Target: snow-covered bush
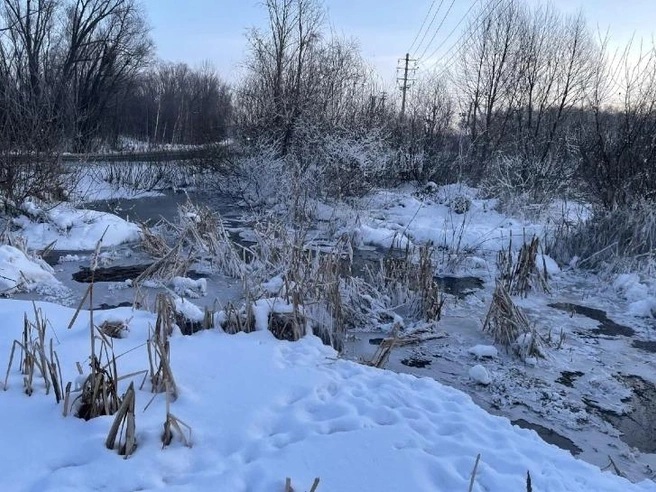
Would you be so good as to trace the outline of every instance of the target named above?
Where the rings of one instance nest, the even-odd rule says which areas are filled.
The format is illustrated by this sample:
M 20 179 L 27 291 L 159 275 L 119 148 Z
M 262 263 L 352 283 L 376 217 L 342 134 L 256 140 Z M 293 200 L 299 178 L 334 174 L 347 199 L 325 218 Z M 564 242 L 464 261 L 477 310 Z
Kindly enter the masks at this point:
M 524 210 L 529 206 L 536 203 L 540 204 L 552 200 L 554 196 L 561 196 L 570 194 L 569 184 L 573 179 L 576 170 L 574 166 L 553 158 L 547 158 L 542 161 L 528 161 L 518 156 L 503 156 L 496 159 L 487 166 L 485 176 L 480 185 L 482 192 L 499 200 L 499 206 L 506 211 L 514 212 L 520 209 Z
M 557 231 L 547 245 L 547 253 L 561 263 L 588 268 L 615 271 L 653 266 L 656 249 L 656 205 L 645 201 L 607 211 L 598 208 L 587 221 L 564 226 Z
M 294 211 L 295 216 L 315 198 L 331 199 L 362 195 L 388 178 L 391 169 L 392 153 L 380 132 L 331 131 L 326 133 L 320 127 L 307 124 L 299 124 L 295 132 L 294 140 L 287 153 L 283 157 L 274 143 L 259 142 L 247 149 L 239 162 L 233 177 L 220 184 L 223 189 L 237 195 L 251 205 L 270 208 L 278 205 L 281 210 Z

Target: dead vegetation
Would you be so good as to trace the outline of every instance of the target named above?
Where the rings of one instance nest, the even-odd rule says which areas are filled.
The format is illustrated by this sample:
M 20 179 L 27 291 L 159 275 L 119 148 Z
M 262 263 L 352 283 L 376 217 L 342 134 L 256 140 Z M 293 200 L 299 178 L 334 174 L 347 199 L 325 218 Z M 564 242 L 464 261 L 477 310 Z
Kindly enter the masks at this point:
M 529 242 L 525 240 L 516 258 L 512 250 L 512 238 L 511 236 L 507 250 L 500 250 L 497 257 L 498 276 L 507 291 L 512 295 L 528 296 L 529 292 L 535 291 L 549 293 L 548 276 L 544 254 L 540 255 L 541 261 L 537 258 L 541 249 L 539 239 L 534 235 Z
M 427 341 L 447 337 L 446 333 L 436 333 L 429 329 L 418 330 L 407 335 L 399 336 L 400 330 L 400 325 L 395 325 L 392 330 L 391 336 L 382 340 L 372 358 L 368 360 L 361 359 L 360 361 L 362 364 L 378 368 L 383 368 L 385 367 L 394 348 L 423 343 Z
M 21 340 L 14 340 L 11 351 L 3 387 L 6 392 L 8 388 L 8 381 L 17 348 L 21 350 L 19 364 L 23 380 L 24 391 L 30 397 L 34 391 L 35 376 L 42 379 L 46 395 L 52 390 L 58 404 L 63 398 L 63 390 L 60 361 L 53 347 L 53 338 L 46 342 L 46 332 L 48 323 L 40 309 L 33 303 L 34 313 L 34 321 L 29 320 L 25 313 L 22 336 Z
M 368 282 L 388 299 L 389 307 L 395 309 L 402 308 L 410 318 L 420 318 L 426 321 L 437 321 L 441 319 L 444 298 L 435 279 L 433 262 L 432 258 L 433 250 L 432 245 L 426 244 L 417 248 L 408 246 L 402 249 L 390 248 L 386 256 L 380 261 L 378 270 L 368 268 Z
M 495 343 L 502 345 L 507 350 L 511 348 L 524 360 L 530 357 L 544 357 L 543 340 L 535 328 L 529 321 L 522 309 L 516 305 L 503 282 L 497 280 L 491 303 L 483 325 L 483 331 L 490 333 L 493 337 Z
M 245 263 L 236 246 L 230 238 L 223 224 L 222 218 L 208 207 L 198 206 L 189 201 L 179 207 L 177 223 L 163 220 L 153 229 L 141 223 L 142 237 L 141 248 L 154 258 L 155 262 L 135 280 L 140 283 L 147 279 L 167 281 L 177 276 L 184 276 L 195 261 L 208 261 L 211 267 L 224 274 L 241 279 L 245 273 Z
M 127 459 L 137 448 L 136 438 L 135 407 L 135 397 L 134 383 L 131 383 L 127 390 L 121 399 L 121 404 L 117 411 L 112 425 L 105 442 L 105 446 L 109 449 L 117 449 L 119 454 L 124 456 Z
M 169 295 L 159 294 L 157 300 L 157 318 L 155 327 L 150 333 L 147 346 L 149 365 L 149 377 L 151 384 L 151 392 L 156 393 L 167 392 L 167 402 L 169 398 L 173 400 L 177 399 L 178 392 L 170 363 L 170 347 L 169 338 L 173 332 L 173 322 L 175 311 L 173 303 Z
M 284 492 L 295 492 L 296 489 L 293 488 L 291 478 L 287 477 L 285 483 L 285 487 Z M 320 478 L 318 477 L 316 478 L 315 478 L 311 487 L 308 492 L 316 492 L 318 488 L 320 482 Z

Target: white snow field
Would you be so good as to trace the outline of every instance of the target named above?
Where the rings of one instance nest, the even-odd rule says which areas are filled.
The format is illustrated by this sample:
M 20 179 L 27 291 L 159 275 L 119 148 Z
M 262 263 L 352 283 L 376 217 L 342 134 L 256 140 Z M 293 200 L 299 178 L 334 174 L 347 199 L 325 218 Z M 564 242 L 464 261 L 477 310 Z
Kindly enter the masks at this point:
M 17 353 L 9 377 L 8 389 L 0 394 L 0 418 L 3 444 L 0 465 L 0 491 L 168 490 L 179 491 L 282 491 L 289 476 L 296 491 L 309 490 L 316 476 L 320 478 L 318 492 L 413 491 L 467 491 L 477 454 L 481 453 L 473 491 L 525 491 L 526 472 L 530 471 L 534 491 L 656 491 L 656 483 L 649 481 L 634 484 L 572 457 L 569 453 L 541 441 L 535 433 L 513 427 L 507 419 L 489 415 L 461 392 L 430 379 L 392 373 L 337 359 L 336 353 L 311 335 L 295 343 L 278 341 L 267 331 L 228 336 L 216 328 L 187 337 L 175 333 L 171 340 L 171 364 L 180 395 L 169 411 L 193 428 L 191 449 L 177 439 L 163 450 L 160 437 L 165 416 L 165 397 L 157 395 L 151 405 L 148 383 L 136 395 L 137 450 L 127 460 L 103 445 L 113 417 L 100 417 L 87 422 L 72 416 L 62 417 L 62 408 L 37 380 L 32 397 L 24 394 Z M 50 323 L 47 335 L 58 354 L 64 382 L 78 379 L 75 361 L 86 368 L 89 351 L 88 313 L 83 310 L 71 330 L 66 329 L 75 311 L 55 304 L 36 303 Z M 154 315 L 126 308 L 94 313 L 96 325 L 107 319 L 127 321 L 130 330 L 125 338 L 113 340 L 120 376 L 148 368 L 146 342 L 149 326 L 155 323 Z M 24 314 L 33 319 L 34 305 L 26 301 L 0 300 L 0 366 L 7 366 L 12 340 L 21 338 Z M 121 392 L 133 381 L 139 389 L 143 375 L 121 380 Z
M 44 249 L 56 240 L 55 248 L 59 250 L 78 251 L 93 250 L 102 237 L 102 246 L 108 247 L 138 240 L 140 236 L 140 229 L 138 225 L 128 222 L 113 214 L 91 210 L 77 209 L 68 204 L 60 204 L 47 210 L 43 211 L 36 207 L 32 208 L 34 212 L 45 216 L 45 221 L 38 221 L 24 215 L 13 220 L 14 225 L 19 228 L 19 233 L 25 238 L 30 249 Z

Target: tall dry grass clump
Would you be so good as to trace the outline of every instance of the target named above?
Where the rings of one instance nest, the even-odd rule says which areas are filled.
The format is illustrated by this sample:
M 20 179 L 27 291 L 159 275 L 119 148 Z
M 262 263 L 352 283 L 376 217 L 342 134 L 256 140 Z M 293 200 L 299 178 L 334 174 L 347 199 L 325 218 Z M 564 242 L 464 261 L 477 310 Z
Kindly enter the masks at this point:
M 656 272 L 656 204 L 647 201 L 621 206 L 609 211 L 600 209 L 595 210 L 591 218 L 573 223 L 565 222 L 553 230 L 546 247 L 548 253 L 562 263 L 608 273 L 617 273 L 629 271 L 641 271 Z
M 509 242 L 508 248 L 500 250 L 497 257 L 498 276 L 507 291 L 512 295 L 520 295 L 527 298 L 529 292 L 534 291 L 549 292 L 547 267 L 543 255 L 538 259 L 541 249 L 539 239 L 534 235 L 529 242 L 524 241 L 516 258 L 512 250 L 512 236 Z
M 432 257 L 434 248 L 427 244 L 417 248 L 408 246 L 402 249 L 390 249 L 385 257 L 380 260 L 378 269 L 368 268 L 367 272 L 368 282 L 386 298 L 389 309 L 401 310 L 410 317 L 419 318 L 429 321 L 440 321 L 445 300 L 440 290 L 435 277 Z
M 34 310 L 34 322 L 30 321 L 25 313 L 21 340 L 13 340 L 3 388 L 6 392 L 8 388 L 8 381 L 17 348 L 21 350 L 19 364 L 23 380 L 24 391 L 28 395 L 32 395 L 34 390 L 35 377 L 39 377 L 43 382 L 47 395 L 52 390 L 58 404 L 63 398 L 63 391 L 61 371 L 61 367 L 57 353 L 54 349 L 52 338 L 46 343 L 46 333 L 48 322 L 45 318 L 42 311 L 33 304 Z
M 511 348 L 523 359 L 530 357 L 544 357 L 544 352 L 542 339 L 521 308 L 515 304 L 510 294 L 502 281 L 497 280 L 491 303 L 483 325 L 483 331 L 490 333 L 496 343 L 504 346 L 507 350 Z

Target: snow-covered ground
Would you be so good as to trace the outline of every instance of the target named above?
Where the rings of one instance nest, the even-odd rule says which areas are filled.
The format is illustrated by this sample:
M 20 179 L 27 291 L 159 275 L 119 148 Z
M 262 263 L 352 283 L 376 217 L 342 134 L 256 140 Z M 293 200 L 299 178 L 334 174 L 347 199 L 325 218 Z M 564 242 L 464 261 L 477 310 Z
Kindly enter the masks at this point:
M 194 428 L 194 447 L 189 450 L 179 445 L 160 451 L 159 433 L 163 422 L 162 398 L 139 414 L 152 395 L 139 391 L 137 420 L 139 449 L 126 463 L 102 446 L 111 419 L 105 417 L 86 423 L 72 417 L 63 420 L 51 397 L 22 395 L 20 374 L 13 373 L 11 388 L 3 397 L 12 399 L 11 405 L 0 405 L 1 421 L 19 421 L 34 429 L 21 452 L 42 438 L 62 445 L 45 451 L 19 489 L 76 490 L 105 487 L 115 490 L 168 488 L 188 490 L 264 490 L 283 490 L 285 477 L 291 477 L 297 491 L 309 489 L 315 476 L 321 478 L 320 490 L 466 490 L 477 453 L 482 455 L 474 490 L 525 490 L 525 472 L 530 470 L 535 490 L 656 490 L 651 480 L 635 486 L 600 471 L 612 462 L 633 481 L 655 476 L 656 456 L 631 447 L 621 432 L 640 432 L 617 423 L 635 418 L 636 392 L 627 381 L 632 378 L 656 384 L 652 350 L 656 350 L 655 324 L 656 283 L 646 275 L 624 275 L 607 281 L 546 259 L 552 294 L 533 294 L 519 302 L 541 334 L 552 337 L 547 359 L 530 366 L 502 350 L 492 353 L 490 336 L 480 330 L 494 284 L 496 252 L 512 237 L 515 250 L 532 234 L 542 235 L 553 220 L 580 220 L 586 212 L 585 206 L 559 203 L 528 219 L 513 218 L 497 211 L 494 200 L 481 199 L 473 189 L 456 185 L 417 192 L 412 187 L 371 193 L 354 207 L 318 205 L 319 221 L 335 234 L 349 233 L 362 248 L 401 246 L 431 241 L 436 247 L 437 274 L 472 275 L 485 281 L 483 289 L 467 297 L 448 296 L 442 321 L 432 327 L 448 336 L 413 347 L 394 350 L 389 369 L 426 376 L 439 382 L 375 370 L 342 360 L 312 337 L 295 344 L 275 341 L 268 333 L 230 336 L 214 331 L 172 339 L 172 358 L 181 396 L 171 411 Z M 137 227 L 111 214 L 56 208 L 46 212 L 49 222 L 17 219 L 30 248 L 42 248 L 57 238 L 57 250 L 90 251 L 107 229 L 105 244 L 118 244 L 138 238 Z M 75 381 L 75 361 L 85 364 L 88 342 L 82 315 L 73 331 L 64 330 L 73 312 L 55 305 L 44 305 L 57 336 L 55 342 L 65 379 Z M 145 312 L 120 309 L 98 313 L 97 324 L 105 317 L 129 320 L 129 337 L 115 341 L 116 354 L 136 348 L 120 358 L 122 374 L 147 368 L 147 356 L 143 344 L 153 317 Z M 69 255 L 52 271 L 40 262 L 7 249 L 2 266 L 14 280 L 25 270 L 37 297 L 53 299 L 35 285 L 51 285 L 50 274 L 70 284 L 70 273 L 89 258 Z M 205 307 L 232 301 L 237 286 L 210 277 L 206 283 L 177 278 L 169 287 Z M 572 440 L 590 466 L 540 441 L 534 433 L 513 428 L 507 419 L 490 416 L 462 394 L 441 384 L 461 389 L 489 412 L 540 425 Z M 23 312 L 32 313 L 31 305 L 2 300 L 0 312 L 12 313 L 0 334 L 0 361 L 20 334 Z M 596 332 L 599 321 L 548 305 L 556 303 L 601 309 L 613 321 L 634 330 L 632 335 Z M 99 284 L 96 301 L 111 304 L 135 298 L 125 283 Z M 0 464 L 0 491 L 18 475 L 11 462 Z M 368 354 L 367 335 L 356 334 L 366 347 L 350 344 L 350 358 Z M 76 305 L 86 285 L 75 286 L 63 302 Z M 104 253 L 110 262 L 130 255 L 128 246 Z M 409 367 L 401 360 L 415 358 L 430 362 L 423 368 Z M 656 436 L 653 418 L 641 434 Z M 204 314 L 188 300 L 184 310 Z M 116 478 L 114 459 L 126 472 Z M 328 241 L 331 236 L 320 228 L 316 236 Z
M 17 227 L 17 232 L 26 240 L 28 248 L 38 250 L 51 246 L 58 250 L 77 251 L 94 250 L 102 238 L 102 246 L 107 247 L 115 246 L 123 243 L 137 241 L 140 236 L 140 229 L 138 225 L 126 221 L 112 214 L 90 210 L 77 209 L 66 203 L 43 209 L 29 202 L 25 207 L 30 215 L 23 215 L 12 220 L 13 226 Z
M 179 398 L 171 404 L 171 412 L 192 428 L 190 449 L 177 440 L 163 450 L 160 439 L 165 415 L 165 398 L 160 394 L 147 406 L 153 395 L 146 389 L 137 391 L 136 410 L 137 450 L 127 461 L 104 445 L 113 417 L 99 417 L 87 422 L 73 416 L 63 417 L 61 405 L 56 405 L 52 394 L 46 395 L 37 379 L 33 396 L 26 396 L 17 363 L 13 366 L 0 410 L 0 420 L 6 424 L 3 437 L 5 453 L 0 461 L 0 490 L 197 490 L 268 491 L 282 490 L 288 476 L 297 490 L 308 490 L 316 476 L 321 480 L 319 490 L 360 491 L 444 491 L 467 490 L 477 454 L 481 454 L 473 491 L 525 490 L 526 473 L 530 471 L 534 491 L 607 491 L 656 490 L 654 482 L 631 483 L 577 459 L 566 452 L 542 442 L 534 433 L 514 427 L 506 419 L 492 416 L 473 403 L 468 396 L 435 381 L 367 367 L 337 358 L 335 353 L 312 336 L 295 343 L 277 341 L 266 331 L 228 336 L 215 329 L 187 337 L 176 335 L 171 339 L 172 368 L 179 388 Z M 88 313 L 82 312 L 71 330 L 66 328 L 75 311 L 51 304 L 38 303 L 50 326 L 47 336 L 52 337 L 65 382 L 77 380 L 76 361 L 85 366 L 89 351 Z M 152 314 L 123 308 L 96 314 L 96 324 L 106 319 L 125 321 L 129 327 L 127 338 L 113 340 L 120 376 L 148 368 L 145 343 L 155 319 Z M 33 305 L 24 301 L 2 300 L 0 306 L 3 328 L 0 332 L 0 354 L 7 361 L 13 339 L 21 338 L 24 313 L 33 318 Z M 138 388 L 143 375 L 121 380 L 121 391 L 133 380 Z
M 531 220 L 509 217 L 495 210 L 495 201 L 481 199 L 473 189 L 458 184 L 418 194 L 409 189 L 379 191 L 364 199 L 358 208 L 359 236 L 363 244 L 388 248 L 393 242 L 401 246 L 431 241 L 436 247 L 437 273 L 459 276 L 474 276 L 485 281 L 484 288 L 467 297 L 447 295 L 443 319 L 433 327 L 448 336 L 413 347 L 395 350 L 388 366 L 396 371 L 428 376 L 465 391 L 489 411 L 542 426 L 544 430 L 572 440 L 582 458 L 599 466 L 612 468 L 611 459 L 631 479 L 654 478 L 656 467 L 656 448 L 644 443 L 656 435 L 656 418 L 650 417 L 651 407 L 640 401 L 653 393 L 632 387 L 632 381 L 647 385 L 656 385 L 656 365 L 652 354 L 656 351 L 656 291 L 654 279 L 645 274 L 627 274 L 609 278 L 557 264 L 547 256 L 543 257 L 550 276 L 551 293 L 531 293 L 527 299 L 514 299 L 524 309 L 533 325 L 549 341 L 546 360 L 539 360 L 535 368 L 503 350 L 496 357 L 481 357 L 471 353 L 473 346 L 493 344 L 492 337 L 482 330 L 494 287 L 497 250 L 507 247 L 511 235 L 515 250 L 534 233 L 541 238 L 559 220 L 573 221 L 586 219 L 587 209 L 581 204 L 556 203 L 531 216 Z M 355 334 L 348 356 L 354 358 L 371 357 L 377 348 L 367 342 L 381 334 Z M 467 199 L 470 207 L 463 212 L 461 195 Z M 601 316 L 608 318 L 607 326 L 599 330 Z M 470 375 L 474 366 L 483 366 L 486 374 L 477 369 Z M 489 380 L 489 384 L 477 384 L 476 379 Z M 579 305 L 585 314 L 576 314 Z

